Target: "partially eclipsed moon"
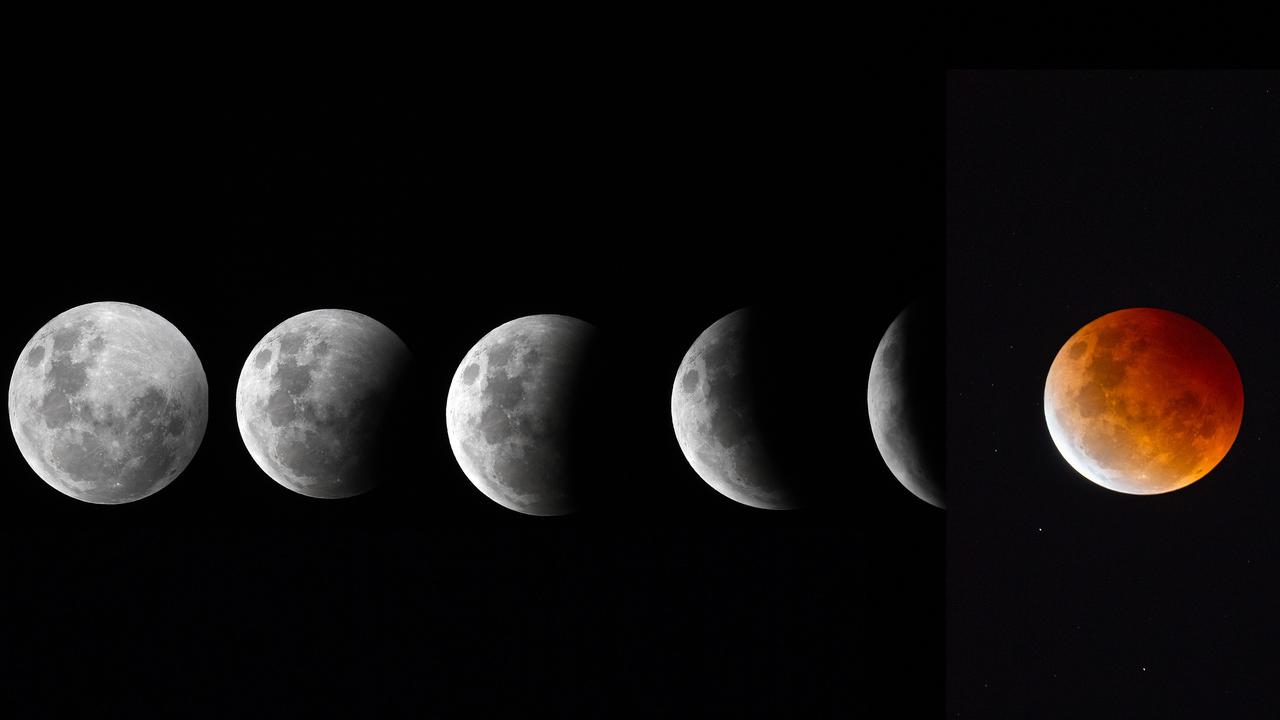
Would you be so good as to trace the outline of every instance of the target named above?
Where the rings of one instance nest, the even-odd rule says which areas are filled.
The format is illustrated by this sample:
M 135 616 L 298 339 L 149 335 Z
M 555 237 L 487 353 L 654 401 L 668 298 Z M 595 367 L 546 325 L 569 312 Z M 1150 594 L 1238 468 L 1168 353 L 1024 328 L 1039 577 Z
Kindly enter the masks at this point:
M 287 319 L 262 338 L 244 362 L 236 392 L 237 421 L 245 446 L 261 469 L 283 487 L 311 497 L 336 499 L 358 495 L 372 489 L 380 480 L 379 463 L 388 450 L 381 442 L 397 394 L 403 392 L 413 355 L 395 332 L 371 317 L 348 310 L 326 309 L 307 312 Z
M 547 516 L 565 515 L 579 509 L 583 499 L 578 426 L 583 418 L 575 417 L 589 354 L 597 337 L 593 325 L 569 316 L 547 314 L 523 317 L 499 326 L 480 339 L 463 358 L 451 382 L 446 405 L 446 426 L 453 453 L 465 475 L 487 497 L 506 508 L 530 515 Z
M 760 373 L 753 370 L 761 344 L 758 338 L 752 338 L 754 316 L 750 307 L 729 314 L 714 323 L 698 336 L 683 358 L 676 375 L 671 398 L 671 413 L 675 436 L 687 460 L 701 479 L 724 496 L 743 504 L 760 509 L 791 509 L 803 505 L 796 481 L 783 468 L 763 426 Z
M 868 413 L 874 440 L 887 466 L 900 483 L 917 497 L 936 507 L 944 508 L 942 386 L 944 369 L 943 346 L 943 330 L 939 308 L 930 301 L 918 301 L 902 311 L 888 327 L 874 355 L 868 380 L 867 397 Z
M 1114 491 L 1133 494 L 1158 494 L 1183 488 L 1204 476 L 1224 458 L 1237 436 L 1243 414 L 1243 389 L 1237 367 L 1224 345 L 1205 327 L 1182 315 L 1149 307 L 1116 311 L 1092 321 L 1073 335 L 1056 355 L 1046 380 L 1044 402 L 1046 421 L 1054 443 L 1071 466 L 1091 481 Z

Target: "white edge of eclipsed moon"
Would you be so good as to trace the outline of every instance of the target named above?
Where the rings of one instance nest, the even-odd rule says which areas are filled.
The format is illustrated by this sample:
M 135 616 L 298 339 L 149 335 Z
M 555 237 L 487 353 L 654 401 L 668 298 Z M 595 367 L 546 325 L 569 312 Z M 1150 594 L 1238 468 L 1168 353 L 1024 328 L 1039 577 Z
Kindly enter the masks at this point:
M 281 486 L 292 491 L 297 492 L 277 475 L 262 451 L 257 446 L 257 442 L 249 426 L 252 400 L 249 390 L 249 385 L 254 383 L 255 379 L 251 366 L 255 357 L 265 348 L 264 341 L 284 323 L 281 323 L 263 336 L 253 347 L 243 364 L 236 388 L 236 410 L 237 425 L 244 446 L 257 466 L 272 480 Z
M 1136 491 L 1122 480 L 1113 479 L 1109 473 L 1091 460 L 1084 451 L 1073 443 L 1068 433 L 1059 420 L 1056 405 L 1054 400 L 1053 373 L 1051 368 L 1049 376 L 1046 380 L 1044 398 L 1044 412 L 1047 426 L 1052 440 L 1063 459 L 1080 475 L 1095 484 L 1105 489 L 1126 495 L 1146 495 L 1161 494 L 1186 486 L 1182 485 L 1153 493 Z
M 884 427 L 885 416 L 888 409 L 883 401 L 886 387 L 897 388 L 882 363 L 885 348 L 902 330 L 904 319 L 914 305 L 908 305 L 892 321 L 878 344 L 868 373 L 867 390 L 867 403 L 868 419 L 873 439 L 883 462 L 901 486 L 922 501 L 934 507 L 945 510 L 945 496 L 935 498 L 933 493 L 926 493 L 924 489 L 932 486 L 928 478 L 918 477 L 901 459 L 890 443 Z
M 504 508 L 527 515 L 534 515 L 516 505 L 510 500 L 490 487 L 490 481 L 480 470 L 476 469 L 462 447 L 463 435 L 466 431 L 462 414 L 462 390 L 459 386 L 462 375 L 467 365 L 478 360 L 478 350 L 489 336 L 487 333 L 482 339 L 465 354 L 454 374 L 446 397 L 445 418 L 446 433 L 457 465 L 472 486 L 490 500 Z

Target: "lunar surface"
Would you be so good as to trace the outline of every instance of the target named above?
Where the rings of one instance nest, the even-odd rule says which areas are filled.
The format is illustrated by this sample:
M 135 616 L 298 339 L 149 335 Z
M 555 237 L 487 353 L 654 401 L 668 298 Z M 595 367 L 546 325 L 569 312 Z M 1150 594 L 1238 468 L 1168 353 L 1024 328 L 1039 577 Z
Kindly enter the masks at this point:
M 9 414 L 12 433 L 24 458 L 36 473 L 53 488 L 76 499 L 99 504 L 118 504 L 139 500 L 164 488 L 187 467 L 201 443 L 208 420 L 207 378 L 194 349 L 178 329 L 157 314 L 139 306 L 116 302 L 99 302 L 72 308 L 49 321 L 24 347 L 13 372 L 9 389 Z
M 370 490 L 379 480 L 380 443 L 397 394 L 403 390 L 412 360 L 410 350 L 392 330 L 370 317 L 348 310 L 324 309 L 293 316 L 273 329 L 253 349 L 242 368 L 236 392 L 236 413 L 241 436 L 252 457 L 268 476 L 284 487 L 307 496 L 319 498 L 347 498 Z
M 753 369 L 756 342 L 752 338 L 752 310 L 745 308 L 721 318 L 699 335 L 684 357 L 677 372 L 671 398 L 671 412 L 675 435 L 686 458 L 697 474 L 714 489 L 729 498 L 752 507 L 766 509 L 790 509 L 802 504 L 796 485 L 785 476 L 762 425 L 759 379 Z
M 887 466 L 902 485 L 923 501 L 940 508 L 944 507 L 943 452 L 943 330 L 939 309 L 932 303 L 918 301 L 902 311 L 887 329 L 874 354 L 868 380 L 867 407 L 874 440 Z
M 530 515 L 548 516 L 568 514 L 581 506 L 580 476 L 575 455 L 578 437 L 574 427 L 582 418 L 573 416 L 580 406 L 581 381 L 596 334 L 594 326 L 575 318 L 558 315 L 534 315 L 513 320 L 489 332 L 465 355 L 453 378 L 446 403 L 446 425 L 453 452 L 464 473 L 483 494 L 503 507 Z
M 1055 445 L 1072 467 L 1091 481 L 1112 490 L 1132 494 L 1158 494 L 1183 488 L 1204 476 L 1224 458 L 1237 436 L 1243 413 L 1243 389 L 1237 368 L 1227 349 L 1207 328 L 1181 315 L 1158 309 L 1139 308 L 1116 311 L 1094 320 L 1072 336 L 1055 357 L 1045 385 L 1044 404 L 1046 422 Z

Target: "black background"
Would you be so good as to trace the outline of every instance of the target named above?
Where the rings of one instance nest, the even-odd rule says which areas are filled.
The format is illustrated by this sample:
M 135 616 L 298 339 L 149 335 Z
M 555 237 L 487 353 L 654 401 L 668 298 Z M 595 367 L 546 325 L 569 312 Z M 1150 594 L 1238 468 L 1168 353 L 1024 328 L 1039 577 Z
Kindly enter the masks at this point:
M 206 712 L 485 713 L 513 705 L 534 716 L 745 713 L 842 717 L 890 701 L 903 716 L 936 715 L 942 704 L 943 514 L 904 491 L 880 461 L 865 418 L 865 376 L 881 332 L 911 298 L 942 289 L 940 74 L 868 72 L 857 77 L 862 112 L 815 67 L 722 62 L 482 66 L 472 60 L 405 78 L 280 76 L 253 79 L 98 71 L 90 64 L 17 87 L 15 150 L 22 182 L 12 197 L 24 230 L 13 236 L 4 343 L 13 358 L 46 321 L 72 306 L 105 299 L 139 303 L 172 321 L 196 347 L 209 378 L 210 426 L 190 467 L 162 492 L 128 506 L 79 504 L 44 485 L 10 444 L 5 467 L 6 650 L 21 664 L 18 698 L 44 713 L 71 703 L 184 715 Z M 349 308 L 377 318 L 404 338 L 420 364 L 412 461 L 370 494 L 338 502 L 309 499 L 278 486 L 256 467 L 240 440 L 232 408 L 235 383 L 249 349 L 286 317 L 323 307 Z M 456 467 L 444 430 L 443 403 L 455 366 L 478 338 L 504 321 L 534 313 L 563 313 L 592 322 L 611 337 L 610 470 L 597 478 L 611 489 L 595 507 L 566 518 L 527 518 L 486 500 Z M 812 451 L 829 470 L 828 494 L 813 508 L 784 512 L 756 511 L 718 496 L 686 464 L 670 430 L 669 393 L 681 356 L 707 324 L 751 303 L 786 308 L 814 337 L 795 351 L 794 391 L 828 399 L 823 412 L 794 421 L 812 428 Z
M 1274 370 L 1280 347 L 1275 317 L 1280 298 L 1280 72 L 1032 72 L 956 71 L 949 75 L 947 99 L 948 463 L 947 611 L 948 705 L 952 717 L 1064 717 L 1272 717 L 1277 705 L 1280 535 L 1273 516 L 1280 502 L 1274 459 L 1280 388 Z M 1192 317 L 1219 337 L 1235 357 L 1245 388 L 1244 420 L 1234 447 L 1216 469 L 1189 487 L 1166 495 L 1132 496 L 1107 491 L 1077 475 L 1059 454 L 1045 428 L 1042 399 L 1045 376 L 1058 349 L 1082 325 L 1112 310 L 1138 306 L 1163 307 Z

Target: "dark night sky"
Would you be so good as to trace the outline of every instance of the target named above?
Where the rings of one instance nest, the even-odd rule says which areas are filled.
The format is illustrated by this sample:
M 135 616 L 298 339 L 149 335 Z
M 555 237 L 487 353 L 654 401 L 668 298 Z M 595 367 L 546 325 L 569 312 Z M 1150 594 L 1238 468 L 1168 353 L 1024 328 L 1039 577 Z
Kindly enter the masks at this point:
M 1041 717 L 1269 717 L 1277 706 L 1280 538 L 1274 518 L 1280 502 L 1273 452 L 1280 422 L 1280 383 L 1274 371 L 1280 348 L 1276 319 L 1280 288 L 1280 72 L 1026 72 L 956 71 L 948 75 L 947 108 L 948 456 L 947 647 L 949 715 L 966 718 Z M 1108 311 L 1135 306 L 1161 307 L 1191 316 L 1219 337 L 1235 357 L 1245 388 L 1245 417 L 1234 447 L 1219 466 L 1192 486 L 1166 495 L 1139 497 L 1110 492 L 1077 475 L 1055 449 L 1045 426 L 1042 401 L 1044 378 L 1057 351 L 1075 330 Z
M 12 199 L 33 221 L 19 243 L 21 281 L 7 284 L 4 344 L 13 358 L 40 325 L 69 307 L 103 298 L 138 303 L 168 318 L 192 341 L 210 378 L 210 426 L 191 467 L 160 493 L 128 506 L 100 507 L 74 502 L 43 485 L 8 443 L 2 523 L 9 652 L 25 659 L 21 699 L 43 709 L 85 701 L 187 716 L 192 708 L 288 713 L 317 707 L 359 714 L 396 710 L 493 712 L 515 700 L 531 714 L 617 716 L 645 708 L 695 716 L 740 711 L 846 716 L 890 698 L 908 715 L 933 715 L 941 708 L 944 517 L 900 487 L 879 459 L 865 419 L 866 370 L 883 329 L 909 300 L 942 285 L 941 213 L 921 207 L 920 192 L 941 196 L 940 76 L 873 74 L 859 84 L 880 110 L 854 115 L 824 81 L 770 64 L 660 66 L 648 63 L 544 68 L 470 65 L 414 83 L 304 82 L 297 76 L 206 82 L 204 77 L 76 72 L 20 87 L 22 186 Z M 233 416 L 234 385 L 245 356 L 263 334 L 292 314 L 322 307 L 350 308 L 373 316 L 400 334 L 420 362 L 421 423 L 409 429 L 417 458 L 381 488 L 357 499 L 321 502 L 288 492 L 259 471 L 242 445 Z M 514 317 L 549 311 L 596 323 L 611 339 L 615 399 L 605 499 L 578 517 L 540 520 L 501 509 L 473 488 L 454 462 L 443 427 L 444 394 L 459 359 L 486 331 Z M 829 470 L 830 490 L 818 507 L 780 514 L 740 507 L 712 491 L 687 466 L 670 431 L 669 395 L 675 369 L 692 340 L 716 318 L 749 303 L 776 303 L 813 330 L 812 342 L 795 349 L 795 389 L 826 401 L 815 415 L 794 420 L 812 427 L 812 451 Z M 921 693 L 891 698 L 892 679 L 920 677 Z M 67 687 L 69 673 L 110 689 Z

